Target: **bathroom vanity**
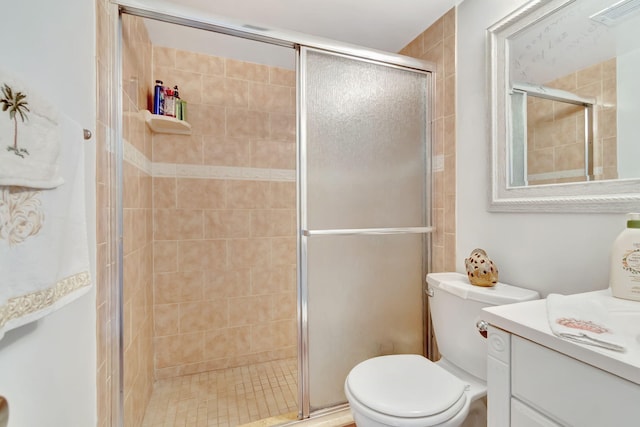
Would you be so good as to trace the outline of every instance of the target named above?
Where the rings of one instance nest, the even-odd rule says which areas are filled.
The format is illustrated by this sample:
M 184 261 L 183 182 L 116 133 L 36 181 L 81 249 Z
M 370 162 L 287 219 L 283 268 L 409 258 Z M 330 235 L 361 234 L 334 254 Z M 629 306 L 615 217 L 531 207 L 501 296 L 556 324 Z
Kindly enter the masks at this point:
M 573 426 L 577 427 L 630 426 L 640 426 L 640 324 L 640 303 L 612 298 L 608 290 L 590 292 L 594 298 L 601 298 L 611 309 L 627 341 L 625 353 L 575 343 L 556 337 L 548 326 L 546 300 L 539 300 L 487 308 L 482 311 L 483 320 L 489 323 L 488 346 L 488 426 L 495 427 Z

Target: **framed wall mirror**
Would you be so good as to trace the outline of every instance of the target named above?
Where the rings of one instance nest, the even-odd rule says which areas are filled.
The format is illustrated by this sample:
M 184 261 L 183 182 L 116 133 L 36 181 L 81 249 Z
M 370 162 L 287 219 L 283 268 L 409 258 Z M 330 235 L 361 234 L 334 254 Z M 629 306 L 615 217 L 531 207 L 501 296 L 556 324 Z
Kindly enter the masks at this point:
M 535 0 L 529 2 L 488 29 L 488 51 L 491 124 L 490 128 L 492 177 L 490 207 L 492 211 L 597 212 L 627 212 L 640 210 L 640 0 Z

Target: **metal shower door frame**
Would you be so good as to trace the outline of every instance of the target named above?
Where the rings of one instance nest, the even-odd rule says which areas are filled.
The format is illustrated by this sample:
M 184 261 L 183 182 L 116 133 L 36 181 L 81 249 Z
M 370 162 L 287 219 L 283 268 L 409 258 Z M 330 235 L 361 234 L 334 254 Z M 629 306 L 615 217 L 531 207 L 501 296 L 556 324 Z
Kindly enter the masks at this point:
M 179 5 L 151 0 L 110 0 L 111 27 L 117 40 L 112 47 L 112 66 L 110 83 L 111 119 L 110 145 L 115 152 L 116 172 L 116 181 L 122 183 L 122 118 L 118 115 L 122 105 L 121 74 L 120 16 L 125 14 L 242 38 L 293 49 L 298 57 L 295 64 L 299 64 L 301 47 L 314 49 L 359 60 L 374 62 L 378 64 L 431 74 L 428 107 L 429 114 L 433 113 L 433 97 L 435 85 L 435 64 L 430 62 L 393 53 L 386 52 L 315 37 L 296 32 L 258 27 L 240 21 L 205 13 L 199 10 Z M 123 305 L 122 219 L 119 218 L 111 238 L 117 245 L 115 281 L 113 288 L 114 309 L 109 315 L 118 330 L 114 342 L 115 375 L 111 392 L 113 425 L 122 426 L 124 398 L 122 323 Z M 299 418 L 306 418 L 310 416 L 308 389 L 308 341 L 304 331 L 307 325 L 306 300 L 301 285 L 301 261 L 299 257 L 298 262 L 298 314 Z M 424 233 L 429 248 L 431 227 L 412 227 L 406 229 L 326 230 L 303 230 L 298 219 L 297 237 L 298 257 L 307 248 L 302 248 L 301 238 L 305 235 L 334 233 L 351 234 Z M 301 122 L 300 77 L 297 78 L 297 121 L 298 173 L 300 174 L 300 158 L 305 155 L 301 147 L 301 140 L 304 136 L 300 126 Z M 427 314 L 424 320 L 426 337 L 425 354 L 430 354 L 430 323 Z M 432 117 L 427 117 L 427 135 L 431 140 L 433 135 L 431 128 Z M 122 194 L 115 194 L 116 211 L 121 205 Z M 426 162 L 427 176 L 431 176 L 431 158 Z M 428 270 L 431 261 L 429 252 L 423 261 Z M 430 223 L 430 198 L 427 199 L 428 223 Z M 120 191 L 121 185 L 116 185 L 116 192 Z M 296 184 L 300 193 L 300 179 Z M 301 200 L 297 200 L 299 209 Z

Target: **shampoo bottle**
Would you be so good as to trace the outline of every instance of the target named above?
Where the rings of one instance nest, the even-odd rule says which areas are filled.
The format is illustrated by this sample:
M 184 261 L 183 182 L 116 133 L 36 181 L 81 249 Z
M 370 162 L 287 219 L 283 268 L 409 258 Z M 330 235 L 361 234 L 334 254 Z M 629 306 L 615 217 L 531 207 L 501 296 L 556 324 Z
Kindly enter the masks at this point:
M 152 113 L 159 115 L 164 115 L 165 91 L 162 80 L 156 80 L 156 83 L 154 87 L 153 106 Z
M 613 296 L 625 299 L 640 301 L 640 213 L 631 213 L 627 215 L 627 228 L 621 232 L 614 242 L 611 255 L 610 287 Z

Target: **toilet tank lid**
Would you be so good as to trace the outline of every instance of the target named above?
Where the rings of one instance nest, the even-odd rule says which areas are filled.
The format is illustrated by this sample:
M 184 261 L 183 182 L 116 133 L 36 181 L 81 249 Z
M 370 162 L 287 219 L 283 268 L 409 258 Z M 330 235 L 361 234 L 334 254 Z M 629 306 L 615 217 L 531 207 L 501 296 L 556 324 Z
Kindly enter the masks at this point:
M 466 275 L 454 272 L 448 272 L 446 273 L 429 273 L 427 276 L 427 282 L 430 287 L 435 287 L 464 299 L 468 299 L 493 305 L 502 305 L 538 299 L 540 298 L 539 292 L 506 284 L 499 282 L 494 287 L 482 287 L 471 285 Z

